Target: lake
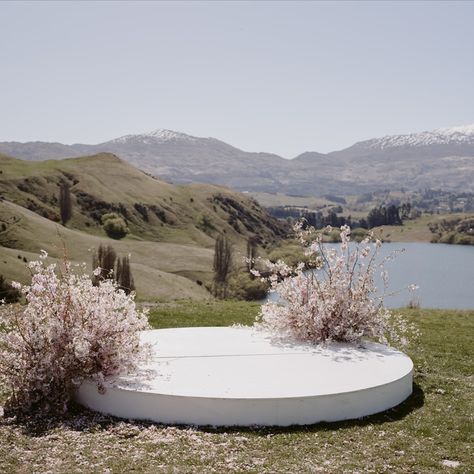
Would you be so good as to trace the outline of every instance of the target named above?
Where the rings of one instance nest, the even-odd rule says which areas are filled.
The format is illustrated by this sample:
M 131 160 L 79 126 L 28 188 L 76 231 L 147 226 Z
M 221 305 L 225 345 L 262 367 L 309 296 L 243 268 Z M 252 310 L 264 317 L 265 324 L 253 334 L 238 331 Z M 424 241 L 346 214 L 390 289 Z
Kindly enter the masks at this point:
M 421 243 L 383 243 L 380 253 L 381 258 L 398 249 L 406 249 L 393 260 L 386 263 L 385 267 L 389 276 L 389 287 L 388 292 L 396 291 L 412 284 L 418 285 L 419 289 L 413 293 L 405 291 L 385 299 L 386 307 L 402 307 L 407 305 L 412 298 L 418 301 L 421 307 L 432 308 L 474 309 L 474 246 Z M 274 299 L 275 295 L 270 295 L 269 299 Z M 383 287 L 378 281 L 376 286 Z

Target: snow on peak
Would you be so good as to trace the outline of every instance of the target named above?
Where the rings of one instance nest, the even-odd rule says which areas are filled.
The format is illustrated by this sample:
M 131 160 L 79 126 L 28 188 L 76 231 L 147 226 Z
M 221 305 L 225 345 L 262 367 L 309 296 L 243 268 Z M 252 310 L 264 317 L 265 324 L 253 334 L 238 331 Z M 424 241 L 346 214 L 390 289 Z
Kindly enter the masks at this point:
M 152 138 L 156 141 L 162 141 L 162 142 L 179 140 L 194 141 L 198 138 L 183 133 L 170 130 L 166 129 L 157 129 L 153 131 L 142 135 L 144 137 L 148 137 Z
M 157 129 L 147 133 L 131 135 L 126 135 L 110 141 L 115 143 L 140 142 L 147 144 L 156 144 L 169 142 L 174 141 L 195 141 L 199 138 L 182 133 L 166 129 Z
M 440 128 L 433 131 L 436 132 L 441 133 L 447 136 L 463 135 L 467 135 L 474 136 L 474 124 L 469 124 L 471 125 L 457 126 L 454 127 Z
M 410 147 L 436 145 L 463 144 L 474 144 L 474 124 L 470 125 L 440 128 L 431 131 L 427 131 L 402 135 L 392 135 L 370 140 L 363 142 L 368 148 L 384 149 L 398 147 Z

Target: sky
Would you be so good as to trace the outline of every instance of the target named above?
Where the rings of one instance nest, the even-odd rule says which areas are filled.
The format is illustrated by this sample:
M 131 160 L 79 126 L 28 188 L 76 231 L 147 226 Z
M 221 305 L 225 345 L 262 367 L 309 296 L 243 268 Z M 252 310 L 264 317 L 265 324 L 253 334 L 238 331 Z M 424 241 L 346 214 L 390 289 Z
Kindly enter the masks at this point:
M 142 133 L 163 127 L 197 136 L 214 137 L 245 150 L 273 152 L 290 159 L 305 151 L 329 152 L 368 138 L 474 123 L 474 2 L 157 2 L 5 2 L 0 2 L 0 141 L 56 141 L 64 143 L 98 143 L 127 134 Z

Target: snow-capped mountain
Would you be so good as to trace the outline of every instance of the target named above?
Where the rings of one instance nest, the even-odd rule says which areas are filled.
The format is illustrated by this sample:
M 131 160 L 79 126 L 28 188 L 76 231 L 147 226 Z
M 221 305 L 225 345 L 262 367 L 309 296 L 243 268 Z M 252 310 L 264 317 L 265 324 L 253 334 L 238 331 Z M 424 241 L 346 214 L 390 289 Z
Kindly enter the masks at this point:
M 104 143 L 118 143 L 141 142 L 147 144 L 160 144 L 170 142 L 184 141 L 193 142 L 199 140 L 199 138 L 187 134 L 166 129 L 157 129 L 148 133 L 138 134 L 132 134 L 123 136 Z
M 426 188 L 474 191 L 474 124 L 409 134 L 387 136 L 359 142 L 346 149 L 325 154 L 306 152 L 291 161 L 270 153 L 249 153 L 214 138 L 195 137 L 184 133 L 163 129 L 141 134 L 127 135 L 96 145 L 65 145 L 58 143 L 32 142 L 25 143 L 11 142 L 0 143 L 0 153 L 29 160 L 55 159 L 109 152 L 117 155 L 140 169 L 174 183 L 186 183 L 199 182 L 220 184 L 242 190 L 274 192 L 293 194 L 321 195 L 328 193 L 356 194 L 378 189 L 422 189 Z
M 382 149 L 397 147 L 413 147 L 437 145 L 466 144 L 474 144 L 474 124 L 471 125 L 443 128 L 417 133 L 413 133 L 402 135 L 392 135 L 360 142 L 359 145 L 375 149 Z

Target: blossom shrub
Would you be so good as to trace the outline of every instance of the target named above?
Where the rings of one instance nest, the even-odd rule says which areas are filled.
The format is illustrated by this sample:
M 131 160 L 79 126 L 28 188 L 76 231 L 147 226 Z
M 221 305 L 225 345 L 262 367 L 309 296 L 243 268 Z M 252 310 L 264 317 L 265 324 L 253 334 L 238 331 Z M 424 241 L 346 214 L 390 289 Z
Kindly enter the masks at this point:
M 304 231 L 300 223 L 296 228 L 301 242 L 306 246 L 306 254 L 311 260 L 311 266 L 317 271 L 305 271 L 305 264 L 301 263 L 292 268 L 280 260 L 275 263 L 268 261 L 264 262 L 268 272 L 271 291 L 277 294 L 277 301 L 270 301 L 263 305 L 255 326 L 276 336 L 314 343 L 335 341 L 340 342 L 360 342 L 364 337 L 384 343 L 389 342 L 403 346 L 408 344 L 408 336 L 416 336 L 417 330 L 413 325 L 407 323 L 401 316 L 392 314 L 383 304 L 388 282 L 387 274 L 384 268 L 385 260 L 395 257 L 391 255 L 381 262 L 376 261 L 382 241 L 374 239 L 371 233 L 359 243 L 350 244 L 350 229 L 347 225 L 340 228 L 340 237 L 341 243 L 338 249 L 329 247 L 323 244 L 324 234 L 330 234 L 334 230 L 328 227 L 322 231 L 316 231 L 313 227 Z M 373 275 L 380 270 L 384 286 L 383 294 L 378 296 Z M 254 275 L 260 275 L 259 271 L 254 271 Z
M 30 286 L 15 285 L 26 298 L 26 306 L 5 306 L 0 313 L 0 383 L 11 394 L 5 409 L 15 413 L 38 411 L 43 412 L 61 412 L 66 411 L 74 390 L 86 377 L 96 381 L 99 391 L 104 391 L 104 379 L 108 376 L 121 374 L 134 369 L 139 360 L 146 355 L 146 349 L 140 345 L 138 332 L 148 327 L 147 314 L 137 310 L 133 295 L 127 295 L 110 280 L 102 281 L 98 286 L 94 286 L 84 267 L 78 272 L 68 260 L 60 269 L 54 264 L 46 265 L 44 260 L 47 255 L 44 251 L 39 260 L 28 264 L 33 276 Z

